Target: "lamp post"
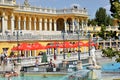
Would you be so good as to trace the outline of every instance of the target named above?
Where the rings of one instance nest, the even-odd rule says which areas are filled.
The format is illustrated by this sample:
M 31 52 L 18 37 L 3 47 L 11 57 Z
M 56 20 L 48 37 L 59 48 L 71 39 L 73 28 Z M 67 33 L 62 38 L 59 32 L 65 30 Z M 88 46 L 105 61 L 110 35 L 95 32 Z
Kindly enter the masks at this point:
M 78 60 L 80 60 L 80 51 L 81 53 L 80 48 L 79 42 L 80 40 L 80 30 L 77 31 L 78 37 Z
M 88 44 L 89 48 L 88 46 L 89 50 L 88 49 L 89 56 L 91 56 L 90 51 L 90 35 L 91 37 L 89 30 L 87 34 L 88 39 L 89 43 L 88 41 L 89 46 Z
M 13 32 L 13 36 L 16 36 L 17 43 L 17 47 L 18 49 L 19 43 L 19 36 L 22 36 L 22 31 L 21 31 L 17 30 L 19 31 Z M 17 48 L 18 51 L 17 58 L 17 60 L 20 64 L 20 58 L 19 60 L 20 54 L 19 56 L 19 51 Z
M 63 41 L 63 59 L 65 59 L 65 31 L 62 31 L 62 35 Z

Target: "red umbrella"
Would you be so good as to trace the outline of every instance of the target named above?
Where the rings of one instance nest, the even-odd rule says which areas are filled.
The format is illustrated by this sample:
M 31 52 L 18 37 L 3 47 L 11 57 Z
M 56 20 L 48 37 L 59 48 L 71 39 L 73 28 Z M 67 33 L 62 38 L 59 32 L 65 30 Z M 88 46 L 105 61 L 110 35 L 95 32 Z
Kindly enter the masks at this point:
M 74 47 L 73 44 L 72 44 L 69 42 L 65 42 L 61 44 L 60 43 L 59 48 L 73 48 Z
M 48 45 L 46 45 L 47 50 L 49 48 L 55 48 L 59 47 L 59 43 L 57 42 L 53 42 L 55 43 L 52 43 Z
M 17 46 L 15 47 L 14 47 L 10 50 L 16 51 L 20 51 L 24 49 L 22 46 Z
M 36 42 L 37 43 L 33 43 L 32 46 L 33 50 L 46 49 L 45 46 L 41 45 L 40 43 Z
M 89 42 L 85 43 L 85 46 L 89 47 L 90 46 L 96 46 L 96 43 L 92 42 Z
M 85 43 L 80 41 L 78 42 L 77 42 L 72 46 L 76 47 L 81 46 L 85 46 Z

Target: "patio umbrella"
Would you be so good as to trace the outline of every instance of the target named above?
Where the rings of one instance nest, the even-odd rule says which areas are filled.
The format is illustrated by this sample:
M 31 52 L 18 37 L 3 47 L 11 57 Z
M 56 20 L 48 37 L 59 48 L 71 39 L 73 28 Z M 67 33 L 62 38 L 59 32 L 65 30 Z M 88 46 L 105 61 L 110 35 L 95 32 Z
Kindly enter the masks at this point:
M 76 42 L 76 43 L 72 45 L 75 47 L 81 46 L 85 46 L 85 43 L 81 41 L 78 41 L 80 42 Z
M 58 42 L 55 42 L 51 43 L 47 45 L 46 46 L 47 50 L 49 48 L 55 48 L 59 47 L 59 43 Z
M 59 48 L 73 48 L 74 47 L 73 44 L 72 44 L 69 42 L 65 42 L 61 44 L 60 43 Z
M 33 46 L 32 48 L 31 44 L 26 43 L 22 43 L 20 46 L 24 49 L 22 50 L 27 50 L 25 51 L 29 50 L 33 50 Z
M 41 45 L 40 43 L 36 42 L 37 43 L 33 43 L 32 46 L 33 50 L 35 50 L 46 49 L 45 46 Z
M 86 47 L 92 46 L 96 46 L 96 43 L 92 42 L 88 42 L 84 44 Z
M 22 46 L 18 45 L 20 46 L 15 46 L 10 50 L 15 51 L 20 51 L 24 50 L 23 46 Z

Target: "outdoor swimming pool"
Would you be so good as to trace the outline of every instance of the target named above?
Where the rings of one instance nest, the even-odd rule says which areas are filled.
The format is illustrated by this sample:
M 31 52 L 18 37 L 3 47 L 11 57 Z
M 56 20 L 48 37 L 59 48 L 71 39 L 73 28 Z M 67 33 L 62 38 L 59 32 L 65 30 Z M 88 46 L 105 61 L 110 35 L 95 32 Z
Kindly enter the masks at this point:
M 109 63 L 102 65 L 102 69 L 101 70 L 105 72 L 120 72 L 120 63 L 114 62 L 110 62 L 112 63 Z
M 48 74 L 36 73 L 31 73 L 33 74 L 29 73 L 28 73 L 24 75 L 22 75 L 18 77 L 11 77 L 11 80 L 75 80 L 83 79 L 88 80 L 87 78 L 87 74 L 89 71 L 84 70 L 86 71 L 82 70 L 82 72 L 80 69 L 80 71 L 68 73 L 69 74 L 56 74 L 52 73 Z M 5 78 L 1 77 L 0 80 L 8 80 L 8 78 Z M 80 79 L 78 79 L 78 78 L 79 78 Z
M 62 76 L 45 76 L 47 77 L 39 76 L 26 76 L 22 77 L 11 77 L 11 80 L 60 80 L 60 78 L 64 77 Z M 0 80 L 8 80 L 8 78 L 5 78 L 1 77 Z

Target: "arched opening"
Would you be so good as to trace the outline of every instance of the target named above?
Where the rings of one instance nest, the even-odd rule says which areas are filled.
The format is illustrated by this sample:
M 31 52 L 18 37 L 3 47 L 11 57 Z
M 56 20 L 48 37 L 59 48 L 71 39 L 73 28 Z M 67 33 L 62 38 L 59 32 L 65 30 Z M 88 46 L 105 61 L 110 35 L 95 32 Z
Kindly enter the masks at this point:
M 73 19 L 69 18 L 67 20 L 67 31 L 68 33 L 72 33 L 72 20 Z
M 65 30 L 64 21 L 64 19 L 60 18 L 57 20 L 57 31 L 61 31 Z
M 0 34 L 2 31 L 2 13 L 0 11 Z

